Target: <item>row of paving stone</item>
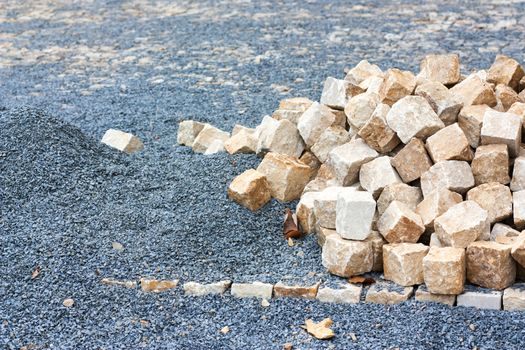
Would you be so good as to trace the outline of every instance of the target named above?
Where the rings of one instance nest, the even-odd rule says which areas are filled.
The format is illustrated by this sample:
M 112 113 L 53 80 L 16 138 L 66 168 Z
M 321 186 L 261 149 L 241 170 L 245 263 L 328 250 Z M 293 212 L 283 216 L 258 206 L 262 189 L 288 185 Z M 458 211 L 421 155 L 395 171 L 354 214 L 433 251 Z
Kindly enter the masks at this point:
M 382 279 L 368 287 L 341 281 L 332 280 L 324 282 L 318 281 L 309 283 L 301 282 L 297 279 L 288 278 L 275 284 L 261 282 L 239 283 L 226 280 L 204 284 L 196 282 L 187 282 L 183 284 L 184 293 L 188 296 L 223 295 L 229 291 L 233 297 L 242 298 L 261 298 L 263 306 L 269 306 L 268 300 L 275 298 L 293 298 L 316 299 L 321 302 L 345 304 L 354 304 L 362 301 L 381 304 L 397 304 L 408 300 L 413 297 L 420 302 L 432 302 L 455 306 L 474 307 L 482 309 L 489 309 L 513 311 L 520 311 L 525 310 L 525 283 L 519 283 L 502 291 L 498 291 L 467 285 L 462 293 L 458 295 L 438 295 L 429 292 L 425 285 L 407 287 L 403 287 Z M 180 280 L 160 280 L 143 278 L 138 281 L 104 278 L 100 282 L 107 285 L 135 289 L 140 284 L 142 291 L 158 293 L 177 289 Z

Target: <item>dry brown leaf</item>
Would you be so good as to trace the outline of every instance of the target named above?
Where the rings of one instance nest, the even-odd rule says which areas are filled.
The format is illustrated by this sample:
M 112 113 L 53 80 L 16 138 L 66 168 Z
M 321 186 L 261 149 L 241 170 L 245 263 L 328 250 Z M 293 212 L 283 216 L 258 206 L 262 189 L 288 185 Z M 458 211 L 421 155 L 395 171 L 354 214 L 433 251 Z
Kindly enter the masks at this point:
M 369 277 L 359 276 L 352 276 L 354 277 L 350 277 L 348 280 L 349 283 L 358 284 L 368 285 L 376 283 L 375 279 Z
M 322 340 L 329 339 L 335 336 L 334 332 L 330 328 L 334 322 L 330 318 L 326 318 L 321 321 L 317 323 L 310 319 L 305 320 L 305 325 L 301 327 L 306 330 L 310 334 L 316 338 Z
M 285 236 L 286 239 L 293 238 L 300 238 L 303 236 L 303 232 L 300 231 L 294 219 L 292 211 L 288 208 L 286 210 L 284 223 L 283 226 L 283 232 Z
M 39 266 L 36 266 L 31 275 L 31 279 L 34 279 L 38 277 L 40 273 L 41 270 Z

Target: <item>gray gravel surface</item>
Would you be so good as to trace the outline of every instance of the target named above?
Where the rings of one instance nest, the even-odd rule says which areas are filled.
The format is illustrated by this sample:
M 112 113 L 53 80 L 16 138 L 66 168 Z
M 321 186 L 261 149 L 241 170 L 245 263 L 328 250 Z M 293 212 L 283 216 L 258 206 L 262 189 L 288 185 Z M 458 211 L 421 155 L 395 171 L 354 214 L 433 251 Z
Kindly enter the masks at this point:
M 394 66 L 416 70 L 420 59 L 429 52 L 459 52 L 465 73 L 474 68 L 488 67 L 497 53 L 503 52 L 525 62 L 521 41 L 524 36 L 523 2 L 439 4 L 411 1 L 380 3 L 348 2 L 287 2 L 283 5 L 269 2 L 144 1 L 30 2 L 8 0 L 0 3 L 0 292 L 0 348 L 68 349 L 159 348 L 176 349 L 281 348 L 286 341 L 301 349 L 349 348 L 456 349 L 523 349 L 525 315 L 410 303 L 392 307 L 372 305 L 338 306 L 298 300 L 273 300 L 266 310 L 256 300 L 236 300 L 230 297 L 195 299 L 183 297 L 179 292 L 151 294 L 100 285 L 101 277 L 135 279 L 144 276 L 213 282 L 219 279 L 278 281 L 283 275 L 306 276 L 310 271 L 325 279 L 318 248 L 312 236 L 289 248 L 281 236 L 281 215 L 285 206 L 274 201 L 256 213 L 251 213 L 226 200 L 225 187 L 235 175 L 259 163 L 255 156 L 199 155 L 176 145 L 177 122 L 186 118 L 209 122 L 228 131 L 237 123 L 253 127 L 285 97 L 302 96 L 318 99 L 325 76 L 342 76 L 343 69 L 366 57 L 383 68 Z M 143 139 L 147 148 L 134 156 L 123 156 L 97 143 L 106 129 L 111 127 L 131 131 Z M 320 319 L 331 316 L 337 336 L 332 341 L 315 341 L 299 328 L 306 318 Z M 76 300 L 72 309 L 61 306 L 65 297 Z M 274 84 L 288 87 L 292 90 L 282 94 Z M 38 266 L 42 273 L 32 280 L 31 272 Z M 226 324 L 231 330 L 226 336 L 218 331 Z M 113 241 L 125 247 L 121 252 L 112 248 Z M 357 343 L 351 340 L 350 333 L 356 333 Z

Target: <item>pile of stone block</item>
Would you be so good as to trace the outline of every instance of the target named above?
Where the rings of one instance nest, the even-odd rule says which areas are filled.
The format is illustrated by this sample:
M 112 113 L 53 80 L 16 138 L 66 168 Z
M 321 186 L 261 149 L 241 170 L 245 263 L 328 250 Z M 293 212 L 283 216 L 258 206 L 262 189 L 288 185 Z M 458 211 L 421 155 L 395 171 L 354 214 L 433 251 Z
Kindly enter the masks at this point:
M 209 154 L 225 150 L 229 153 L 255 153 L 263 159 L 257 169 L 249 169 L 235 178 L 227 189 L 230 198 L 253 211 L 262 207 L 272 198 L 282 202 L 299 201 L 296 208 L 298 222 L 304 232 L 316 234 L 322 249 L 322 264 L 334 275 L 346 277 L 382 270 L 385 279 L 404 287 L 424 285 L 426 295 L 443 296 L 462 294 L 466 282 L 485 288 L 502 290 L 525 278 L 525 231 L 520 233 L 525 227 L 525 147 L 522 143 L 522 131 L 525 126 L 525 74 L 521 64 L 509 57 L 498 55 L 490 68 L 462 76 L 458 54 L 427 55 L 423 60 L 418 74 L 393 68 L 384 71 L 365 60 L 348 70 L 344 79 L 327 78 L 319 102 L 300 97 L 284 99 L 272 116 L 266 116 L 255 130 L 236 125 L 231 135 L 208 124 L 186 121 L 180 123 L 178 141 L 198 152 Z

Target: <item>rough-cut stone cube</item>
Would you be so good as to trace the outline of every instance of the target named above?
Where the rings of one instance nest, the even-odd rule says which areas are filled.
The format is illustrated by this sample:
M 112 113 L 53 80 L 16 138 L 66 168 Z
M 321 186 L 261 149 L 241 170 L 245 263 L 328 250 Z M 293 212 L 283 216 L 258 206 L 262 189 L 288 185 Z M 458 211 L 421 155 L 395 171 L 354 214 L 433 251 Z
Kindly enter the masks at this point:
M 488 218 L 491 224 L 493 223 L 504 220 L 512 215 L 512 195 L 510 189 L 506 186 L 495 182 L 480 185 L 468 191 L 467 196 L 467 200 L 471 200 L 477 203 L 482 208 L 488 212 Z
M 231 288 L 231 292 L 232 296 L 239 298 L 254 297 L 262 299 L 271 299 L 273 290 L 273 285 L 256 281 L 252 283 L 232 283 Z
M 302 97 L 298 97 L 294 98 L 286 99 L 280 101 L 279 108 L 272 115 L 273 118 L 277 120 L 281 120 L 285 119 L 288 120 L 294 124 L 297 125 L 299 119 L 306 110 L 310 107 L 313 102 L 310 99 Z
M 114 129 L 108 129 L 103 136 L 101 142 L 105 144 L 122 152 L 129 154 L 142 150 L 144 146 L 141 140 L 137 137 L 135 135 L 118 130 Z
M 455 304 L 456 299 L 456 295 L 437 294 L 429 292 L 425 285 L 420 285 L 416 291 L 415 296 L 415 300 L 419 302 L 429 302 L 440 303 L 452 306 Z
M 357 191 L 351 188 L 342 188 L 337 196 L 336 213 L 336 231 L 342 238 L 356 240 L 365 240 L 370 234 L 376 207 L 376 202 L 370 193 L 362 191 Z
M 511 247 L 506 245 L 491 241 L 478 241 L 470 244 L 467 248 L 466 252 L 467 274 L 467 280 L 471 283 L 487 288 L 499 290 L 506 288 L 514 283 L 516 274 L 516 270 L 515 263 L 511 256 Z
M 255 135 L 255 130 L 251 131 L 244 130 L 240 130 L 224 142 L 224 148 L 229 154 L 248 153 L 255 153 L 257 146 L 257 139 Z
M 415 212 L 420 215 L 424 225 L 428 229 L 434 229 L 434 219 L 446 212 L 449 208 L 459 203 L 463 200 L 461 195 L 455 192 L 453 192 L 445 188 L 443 188 L 432 192 L 425 197 L 416 207 Z
M 378 156 L 377 152 L 369 146 L 361 139 L 357 139 L 333 149 L 330 153 L 326 162 L 332 171 L 335 177 L 342 185 L 346 186 L 355 183 L 358 179 L 360 169 L 362 165 L 372 160 Z
M 481 105 L 485 104 L 492 107 L 497 103 L 494 91 L 490 85 L 479 77 L 475 75 L 470 75 L 464 80 L 454 86 L 450 90 L 451 93 L 459 98 L 464 107 L 472 105 Z
M 252 128 L 249 128 L 239 124 L 235 124 L 230 135 L 233 136 L 242 131 L 253 134 L 257 131 L 256 130 Z
M 401 179 L 391 164 L 391 158 L 387 156 L 383 156 L 375 159 L 361 166 L 359 177 L 360 184 L 364 189 L 372 194 L 374 198 L 378 198 L 384 187 L 396 183 L 402 183 Z
M 193 151 L 197 153 L 205 153 L 212 144 L 216 141 L 222 142 L 223 143 L 230 137 L 229 133 L 223 131 L 209 124 L 205 124 L 203 128 L 200 133 L 196 137 L 192 146 Z
M 418 241 L 425 228 L 419 215 L 415 213 L 404 203 L 397 201 L 393 201 L 381 216 L 378 223 L 378 230 L 389 243 L 414 243 Z
M 268 152 L 272 152 L 286 155 L 294 157 L 299 157 L 302 153 L 305 147 L 302 139 L 295 125 L 288 120 L 282 120 L 276 121 L 272 118 L 265 116 L 260 127 L 257 128 L 256 135 L 258 139 L 257 142 L 256 153 L 259 155 L 263 155 Z
M 372 271 L 380 272 L 383 271 L 383 247 L 387 242 L 379 232 L 375 231 L 371 231 L 370 234 L 366 240 L 367 241 L 372 243 L 373 255 L 373 264 Z
M 461 248 L 465 248 L 470 244 L 475 241 L 481 236 L 490 231 L 490 224 L 488 220 L 488 212 L 482 208 L 475 201 L 466 201 L 457 204 L 451 207 L 443 214 L 434 220 L 434 227 L 439 239 L 445 246 L 449 246 Z
M 320 136 L 316 143 L 311 147 L 311 151 L 322 163 L 326 162 L 329 153 L 335 148 L 346 143 L 350 142 L 350 136 L 346 130 L 342 127 L 338 126 L 333 126 L 325 129 Z
M 456 84 L 460 79 L 460 75 L 459 56 L 456 54 L 444 54 L 440 55 L 432 54 L 433 55 L 428 55 L 421 61 L 419 77 L 420 77 L 446 85 Z
M 257 210 L 264 205 L 271 199 L 271 195 L 269 186 L 265 176 L 259 172 L 253 169 L 248 169 L 233 180 L 228 189 L 228 194 L 229 198 L 253 211 Z
M 507 111 L 513 104 L 517 102 L 521 102 L 519 95 L 510 87 L 499 83 L 496 87 L 495 91 L 497 102 L 497 106 L 494 108 L 503 111 Z
M 384 76 L 371 76 L 359 84 L 360 87 L 366 89 L 366 92 L 371 93 L 380 94 L 380 90 L 384 80 Z
M 368 120 L 358 132 L 358 135 L 364 139 L 366 143 L 380 153 L 386 153 L 392 151 L 400 142 L 400 141 L 396 134 L 388 125 L 386 120 L 386 116 L 390 108 L 388 105 L 380 103 L 376 108 Z
M 488 72 L 487 81 L 496 84 L 504 84 L 509 86 L 515 90 L 518 91 L 520 79 L 525 75 L 524 71 L 520 64 L 515 60 L 509 57 L 502 55 L 497 55 L 495 60 Z
M 328 77 L 325 81 L 322 93 L 320 100 L 320 103 L 336 109 L 344 109 L 349 99 L 350 98 L 356 95 L 364 92 L 364 90 L 358 86 L 346 80 L 342 80 L 331 77 Z
M 314 179 L 316 177 L 321 166 L 322 165 L 318 158 L 311 152 L 307 151 L 305 151 L 299 159 L 302 163 L 306 164 L 311 170 L 310 180 Z
M 426 255 L 428 253 L 429 247 L 419 243 L 399 243 L 397 244 L 385 244 L 383 247 L 383 260 L 384 278 L 403 286 L 410 286 L 424 283 L 423 270 L 423 259 Z
M 402 180 L 406 183 L 416 180 L 424 173 L 430 169 L 432 165 L 432 162 L 426 150 L 423 142 L 419 139 L 413 138 L 393 157 L 391 163 L 396 169 Z
M 354 68 L 350 69 L 344 79 L 354 84 L 360 84 L 365 80 L 372 77 L 379 76 L 383 75 L 383 73 L 377 65 L 371 64 L 366 60 L 361 60 Z
M 413 187 L 402 183 L 395 183 L 386 186 L 381 193 L 377 201 L 377 206 L 378 214 L 382 215 L 392 201 L 396 200 L 401 202 L 407 205 L 412 211 L 416 211 L 416 207 L 421 201 L 423 199 L 421 190 L 417 187 Z
M 354 285 L 347 283 L 341 283 L 337 286 L 329 285 L 324 285 L 319 288 L 317 294 L 316 298 L 321 302 L 333 303 L 342 304 L 352 304 L 359 303 L 362 289 L 362 287 Z
M 330 108 L 321 104 L 314 102 L 304 113 L 300 118 L 297 125 L 297 128 L 307 147 L 311 147 L 317 142 L 323 131 L 334 123 L 336 119 L 336 117 Z
M 436 82 L 427 82 L 420 85 L 416 88 L 415 94 L 425 98 L 441 120 L 447 125 L 454 124 L 457 120 L 458 114 L 462 107 L 462 103 L 459 98 L 450 93 L 450 92 L 443 84 Z
M 406 96 L 393 104 L 386 117 L 387 122 L 390 128 L 396 132 L 400 140 L 405 144 L 409 142 L 411 138 L 416 137 L 424 139 L 430 136 L 445 126 L 434 111 L 425 98 L 418 96 Z
M 440 130 L 426 140 L 426 148 L 433 161 L 436 163 L 445 160 L 460 160 L 471 161 L 473 157 L 473 153 L 470 147 L 467 139 L 464 133 L 457 123 L 455 123 Z
M 496 223 L 493 227 L 490 234 L 490 238 L 488 238 L 492 241 L 495 241 L 497 237 L 518 237 L 520 233 L 520 232 L 514 229 L 508 225 L 500 223 Z
M 496 144 L 492 145 L 479 146 L 476 150 L 471 166 L 476 185 L 492 182 L 497 182 L 503 184 L 508 184 L 510 180 L 509 173 L 509 158 L 507 146 L 503 144 Z
M 392 283 L 387 283 L 384 282 L 380 283 L 376 283 L 371 286 L 367 293 L 365 300 L 367 302 L 379 304 L 388 304 L 386 305 L 397 304 L 406 301 L 413 295 L 414 287 L 401 287 Z
M 470 188 L 474 187 L 475 183 L 471 168 L 467 162 L 463 161 L 450 160 L 448 161 L 442 161 L 435 164 L 426 172 L 421 177 L 421 187 L 424 197 L 428 196 L 432 191 L 444 188 L 463 194 L 467 192 Z
M 311 169 L 306 165 L 295 158 L 280 154 L 272 153 L 268 153 L 258 167 L 257 171 L 265 175 L 269 185 L 272 197 L 282 202 L 287 202 L 299 198 L 303 190 L 310 178 Z
M 487 111 L 484 116 L 481 131 L 481 145 L 494 144 L 506 144 L 508 147 L 509 155 L 512 157 L 517 157 L 519 153 L 521 138 L 522 125 L 521 118 L 511 113 L 505 113 L 494 111 Z
M 518 191 L 513 193 L 513 214 L 514 224 L 516 228 L 521 230 L 525 228 L 525 190 L 521 190 L 523 191 Z
M 490 106 L 484 105 L 473 105 L 462 108 L 458 116 L 458 124 L 465 134 L 468 140 L 471 147 L 477 148 L 480 143 L 481 130 L 483 122 L 483 118 L 486 111 L 491 110 Z
M 204 124 L 196 121 L 190 120 L 185 120 L 181 122 L 180 121 L 178 130 L 177 139 L 178 144 L 187 146 L 192 147 L 195 139 L 204 127 Z
M 370 118 L 379 103 L 379 95 L 372 93 L 366 93 L 357 95 L 351 98 L 346 105 L 344 110 L 349 124 L 358 130 L 365 125 Z
M 525 232 L 522 232 L 515 240 L 511 248 L 511 254 L 514 259 L 519 264 L 523 267 L 525 267 Z
M 502 292 L 500 291 L 487 290 L 467 285 L 464 292 L 457 296 L 457 306 L 470 307 L 474 307 L 480 309 L 487 309 L 500 310 L 502 301 Z
M 411 72 L 407 71 L 402 71 L 398 69 L 394 68 L 390 69 L 386 72 L 384 80 L 380 88 L 380 94 L 381 102 L 392 105 L 399 100 L 408 95 L 412 94 L 416 86 L 416 78 Z
M 525 310 L 525 283 L 518 283 L 504 290 L 503 295 L 503 309 L 509 311 L 521 311 Z
M 341 187 L 329 187 L 318 193 L 314 201 L 314 214 L 318 225 L 322 227 L 334 229 L 336 228 L 336 210 L 338 194 L 344 189 Z M 345 191 L 353 191 L 353 189 L 349 188 Z
M 222 140 L 215 140 L 211 142 L 211 143 L 208 147 L 204 153 L 204 155 L 212 155 L 220 152 L 224 152 L 225 150 L 224 145 L 224 141 Z
M 435 232 L 430 234 L 429 246 L 432 247 L 439 247 L 439 248 L 443 247 L 443 245 L 439 239 L 439 238 Z
M 319 196 L 319 192 L 307 192 L 302 195 L 300 200 L 296 208 L 296 213 L 298 222 L 302 229 L 306 233 L 314 233 L 315 229 L 316 220 L 314 210 L 314 203 L 315 199 Z
M 336 234 L 327 236 L 324 244 L 322 248 L 322 265 L 331 273 L 343 277 L 349 277 L 362 274 L 371 271 L 373 266 L 373 254 L 372 243 L 367 241 L 359 241 L 345 240 Z
M 525 127 L 525 103 L 523 102 L 516 102 L 509 108 L 507 112 L 510 113 L 517 115 L 521 118 L 523 127 Z M 524 101 L 525 101 L 525 99 L 521 99 Z M 522 132 L 523 134 L 523 129 Z
M 461 248 L 446 247 L 440 248 L 436 247 L 432 247 L 423 259 L 423 272 L 425 284 L 430 292 L 437 294 L 459 294 L 463 292 L 466 276 L 466 265 L 465 250 Z
M 518 191 L 525 190 L 525 157 L 519 157 L 514 160 L 514 165 L 513 170 L 512 179 L 510 183 L 510 189 L 514 192 Z
M 338 235 L 335 229 L 323 228 L 325 227 L 318 226 L 316 229 L 317 242 L 320 247 L 323 247 L 324 243 L 325 243 L 328 236 L 333 235 Z

